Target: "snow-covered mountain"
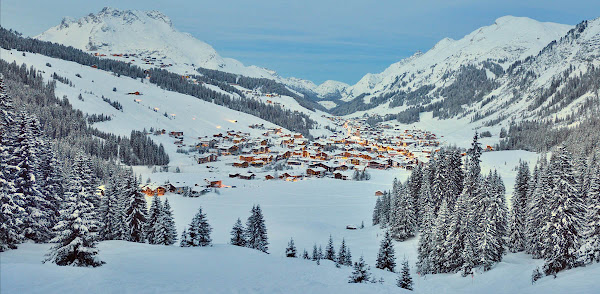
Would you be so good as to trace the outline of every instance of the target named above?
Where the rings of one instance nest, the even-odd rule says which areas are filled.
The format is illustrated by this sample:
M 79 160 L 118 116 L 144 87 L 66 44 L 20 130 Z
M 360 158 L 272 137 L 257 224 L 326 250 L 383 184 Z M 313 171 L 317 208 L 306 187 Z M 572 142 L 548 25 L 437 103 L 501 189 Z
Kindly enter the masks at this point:
M 425 53 L 417 52 L 412 56 L 393 64 L 381 73 L 365 75 L 357 84 L 347 88 L 343 100 L 348 101 L 366 93 L 376 96 L 388 91 L 399 90 L 406 90 L 428 84 L 445 83 L 449 75 L 459 70 L 461 66 L 480 63 L 489 60 L 494 60 L 502 64 L 506 67 L 515 61 L 537 53 L 549 43 L 563 36 L 572 26 L 553 23 L 545 23 L 524 17 L 504 16 L 496 20 L 494 24 L 477 29 L 459 40 L 453 40 L 449 38 L 442 39 L 431 49 Z
M 223 57 L 210 45 L 197 39 L 190 34 L 181 32 L 174 28 L 169 17 L 158 11 L 121 10 L 106 7 L 96 14 L 90 14 L 79 19 L 64 18 L 60 24 L 35 37 L 41 40 L 54 42 L 70 46 L 91 52 L 97 52 L 111 57 L 111 54 L 135 54 L 139 57 L 144 56 L 151 56 L 159 58 L 164 64 L 173 64 L 168 70 L 183 73 L 193 73 L 195 68 L 200 67 L 232 73 L 250 77 L 272 79 L 296 89 L 303 91 L 315 92 L 317 85 L 310 81 L 297 78 L 285 78 L 278 75 L 275 71 L 254 65 L 246 66 L 237 60 Z M 324 90 L 324 95 L 330 94 Z

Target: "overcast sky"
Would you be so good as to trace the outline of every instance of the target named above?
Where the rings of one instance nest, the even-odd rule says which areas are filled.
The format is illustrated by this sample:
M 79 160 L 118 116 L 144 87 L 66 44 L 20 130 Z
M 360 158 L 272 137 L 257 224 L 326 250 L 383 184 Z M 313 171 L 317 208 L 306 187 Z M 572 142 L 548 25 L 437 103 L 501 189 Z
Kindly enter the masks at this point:
M 342 0 L 338 1 L 318 0 L 287 1 L 277 0 L 248 1 L 244 0 L 197 1 L 104 0 L 0 0 L 0 22 L 3 27 L 14 29 L 28 36 L 34 36 L 59 23 L 63 17 L 68 16 L 76 18 L 99 11 L 105 6 L 121 9 L 158 10 L 170 17 L 175 28 L 188 33 L 211 45 L 223 56 L 237 59 L 248 65 L 254 64 L 275 70 L 284 76 L 292 76 L 309 79 L 317 83 L 332 79 L 354 84 L 367 72 L 380 72 L 391 64 L 411 55 L 418 50 L 426 51 L 442 38 L 447 37 L 458 39 L 480 27 L 492 24 L 496 18 L 506 15 L 525 16 L 541 21 L 548 21 L 574 25 L 582 20 L 600 17 L 600 1 L 510 0 L 499 1 L 469 0 L 456 1 L 400 0 Z

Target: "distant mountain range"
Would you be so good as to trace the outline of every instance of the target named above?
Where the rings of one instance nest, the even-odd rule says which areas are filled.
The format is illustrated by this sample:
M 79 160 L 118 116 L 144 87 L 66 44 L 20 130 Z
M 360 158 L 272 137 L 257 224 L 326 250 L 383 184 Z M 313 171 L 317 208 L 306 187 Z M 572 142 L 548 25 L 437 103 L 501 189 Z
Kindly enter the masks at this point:
M 292 92 L 318 102 L 334 115 L 367 115 L 378 117 L 374 122 L 395 119 L 408 123 L 419 119 L 419 113 L 428 112 L 441 119 L 466 118 L 483 125 L 524 118 L 547 118 L 553 115 L 564 116 L 581 110 L 586 98 L 596 95 L 598 86 L 592 84 L 581 88 L 579 84 L 566 88 L 570 80 L 593 73 L 592 68 L 600 66 L 600 19 L 585 21 L 575 26 L 537 21 L 526 17 L 505 16 L 497 19 L 494 24 L 480 28 L 458 40 L 445 38 L 425 53 L 419 52 L 390 66 L 381 73 L 366 75 L 353 86 L 331 80 L 317 86 L 313 82 L 298 78 L 283 78 L 274 71 L 256 66 L 246 66 L 234 59 L 221 57 L 211 46 L 187 34 L 174 29 L 169 18 L 158 11 L 140 11 L 105 8 L 99 12 L 76 20 L 64 19 L 61 23 L 36 37 L 41 40 L 56 42 L 91 52 L 150 54 L 163 57 L 163 62 L 173 64 L 169 70 L 180 73 L 197 73 L 195 69 L 201 67 L 250 77 L 271 79 L 286 86 Z

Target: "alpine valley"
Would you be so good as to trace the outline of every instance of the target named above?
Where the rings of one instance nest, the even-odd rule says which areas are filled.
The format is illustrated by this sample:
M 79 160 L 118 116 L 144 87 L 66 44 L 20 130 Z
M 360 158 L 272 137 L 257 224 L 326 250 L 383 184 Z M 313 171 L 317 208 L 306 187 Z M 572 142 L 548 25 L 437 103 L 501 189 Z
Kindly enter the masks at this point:
M 396 62 L 382 72 L 365 74 L 354 86 L 331 79 L 318 85 L 307 79 L 281 76 L 276 71 L 222 56 L 210 45 L 176 29 L 169 17 L 158 11 L 122 10 L 108 7 L 78 19 L 67 18 L 33 38 L 5 27 L 0 27 L 0 220 L 0 293 L 409 293 L 599 293 L 600 257 L 600 18 L 584 20 L 574 26 L 504 15 L 458 40 L 443 38 L 432 48 Z

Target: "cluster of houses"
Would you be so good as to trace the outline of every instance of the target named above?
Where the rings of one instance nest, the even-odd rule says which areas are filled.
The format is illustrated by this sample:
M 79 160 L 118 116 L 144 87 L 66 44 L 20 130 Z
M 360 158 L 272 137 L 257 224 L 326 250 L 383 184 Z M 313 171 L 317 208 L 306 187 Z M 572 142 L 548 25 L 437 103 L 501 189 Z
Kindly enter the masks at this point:
M 251 168 L 254 170 L 264 168 L 261 178 L 294 181 L 307 177 L 328 177 L 344 180 L 349 179 L 355 170 L 362 171 L 366 169 L 386 169 L 397 168 L 410 170 L 428 160 L 434 152 L 439 151 L 439 141 L 435 134 L 421 130 L 396 129 L 388 125 L 370 126 L 362 119 L 345 119 L 334 117 L 330 119 L 345 131 L 339 131 L 331 136 L 310 140 L 299 134 L 288 133 L 281 128 L 266 128 L 260 124 L 251 125 L 250 129 L 261 130 L 262 135 L 258 136 L 245 132 L 230 130 L 199 138 L 194 143 L 186 145 L 183 140 L 183 132 L 172 131 L 168 134 L 175 139 L 174 143 L 181 147 L 195 147 L 199 152 L 192 155 L 199 165 L 223 160 L 228 165 L 241 169 Z M 253 173 L 236 172 L 229 174 L 230 178 L 250 180 L 260 177 Z M 269 172 L 272 168 L 277 165 L 279 173 Z

